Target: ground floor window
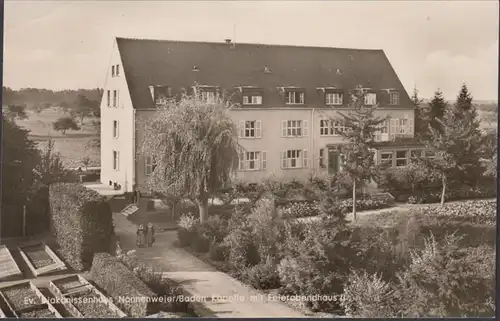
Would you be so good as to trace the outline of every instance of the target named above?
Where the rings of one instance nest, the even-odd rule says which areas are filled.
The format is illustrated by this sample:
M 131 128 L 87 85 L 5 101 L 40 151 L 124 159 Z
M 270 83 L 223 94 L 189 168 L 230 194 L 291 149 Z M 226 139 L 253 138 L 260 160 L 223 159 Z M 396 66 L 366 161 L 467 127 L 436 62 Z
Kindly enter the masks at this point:
M 281 167 L 285 169 L 301 168 L 305 168 L 308 167 L 308 154 L 307 150 L 288 150 L 281 153 Z
M 239 161 L 239 171 L 265 170 L 267 166 L 267 156 L 265 151 L 249 151 L 240 154 Z
M 399 150 L 401 151 L 396 151 L 396 166 L 399 167 L 407 166 L 408 160 L 407 155 L 408 151 L 404 150 Z

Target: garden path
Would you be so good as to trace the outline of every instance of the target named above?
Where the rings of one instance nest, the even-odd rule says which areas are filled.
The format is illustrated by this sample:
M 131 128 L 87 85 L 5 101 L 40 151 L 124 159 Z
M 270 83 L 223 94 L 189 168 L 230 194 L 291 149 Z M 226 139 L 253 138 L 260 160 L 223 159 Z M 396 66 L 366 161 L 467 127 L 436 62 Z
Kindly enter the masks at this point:
M 225 318 L 238 317 L 307 317 L 281 302 L 268 300 L 266 296 L 224 273 L 218 271 L 213 267 L 195 257 L 183 249 L 173 245 L 177 238 L 175 231 L 168 231 L 156 234 L 156 243 L 151 248 L 135 248 L 135 241 L 136 225 L 119 214 L 114 214 L 115 232 L 120 240 L 121 247 L 125 250 L 136 249 L 136 253 L 140 261 L 151 264 L 163 271 L 164 276 L 179 283 L 185 291 L 202 304 L 195 304 L 195 310 L 205 317 L 221 317 Z

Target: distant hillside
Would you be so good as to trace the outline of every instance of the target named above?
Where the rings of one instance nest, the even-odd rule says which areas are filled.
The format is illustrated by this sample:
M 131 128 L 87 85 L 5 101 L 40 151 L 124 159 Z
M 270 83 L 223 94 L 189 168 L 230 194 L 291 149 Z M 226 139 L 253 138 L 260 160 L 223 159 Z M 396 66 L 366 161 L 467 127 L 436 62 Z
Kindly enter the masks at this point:
M 52 106 L 59 106 L 70 105 L 77 100 L 77 96 L 82 95 L 92 101 L 101 101 L 103 89 L 99 88 L 91 89 L 66 90 L 58 91 L 54 91 L 45 89 L 29 88 L 15 90 L 4 86 L 3 89 L 2 102 L 2 106 L 13 104 L 25 104 L 30 109 L 44 105 L 47 107 Z

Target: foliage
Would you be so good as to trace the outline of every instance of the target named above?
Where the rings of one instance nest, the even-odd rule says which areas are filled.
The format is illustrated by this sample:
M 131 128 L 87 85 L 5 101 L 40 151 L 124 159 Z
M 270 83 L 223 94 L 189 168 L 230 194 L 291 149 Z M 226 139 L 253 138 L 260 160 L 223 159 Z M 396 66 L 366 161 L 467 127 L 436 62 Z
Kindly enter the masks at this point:
M 228 249 L 228 262 L 230 263 L 233 270 L 241 270 L 249 266 L 257 265 L 260 261 L 258 249 L 254 241 L 254 236 L 251 228 L 247 222 L 242 220 L 241 224 L 236 226 L 234 222 L 230 224 L 230 232 L 224 240 L 224 244 Z
M 95 252 L 109 252 L 114 232 L 111 209 L 108 203 L 96 192 L 90 190 L 79 184 L 67 183 L 58 183 L 50 186 L 49 195 L 50 208 L 52 215 L 52 222 L 57 243 L 60 249 L 60 254 L 73 269 L 81 271 L 90 267 Z
M 153 291 L 128 268 L 116 258 L 107 253 L 95 253 L 90 272 L 91 279 L 110 296 L 112 297 L 114 302 L 128 315 L 132 317 L 144 317 L 152 310 L 151 306 L 152 300 L 147 300 L 156 295 Z M 126 297 L 135 299 L 133 300 L 119 300 Z
M 47 187 L 55 183 L 62 182 L 76 182 L 76 178 L 72 172 L 63 166 L 61 159 L 60 153 L 55 151 L 54 146 L 54 141 L 50 138 L 47 144 L 41 154 L 40 162 L 38 164 L 35 168 L 36 182 L 39 186 L 45 186 Z
M 232 105 L 219 100 L 214 103 L 205 102 L 200 95 L 182 97 L 179 101 L 171 100 L 166 107 L 158 110 L 157 115 L 145 123 L 144 139 L 142 147 L 144 154 L 152 156 L 156 165 L 148 183 L 152 190 L 165 193 L 174 186 L 186 192 L 191 198 L 195 199 L 200 211 L 200 221 L 205 221 L 208 216 L 208 198 L 215 193 L 217 189 L 227 185 L 238 166 L 238 155 L 240 148 L 237 138 L 237 130 L 228 112 Z
M 343 123 L 345 130 L 339 133 L 346 142 L 342 147 L 342 153 L 344 157 L 343 173 L 348 176 L 353 184 L 353 197 L 355 200 L 355 193 L 356 189 L 375 177 L 378 168 L 374 162 L 374 153 L 371 148 L 374 142 L 374 136 L 380 125 L 387 120 L 373 115 L 376 107 L 366 106 L 364 102 L 365 94 L 365 90 L 359 85 L 352 95 L 352 100 L 350 104 L 353 109 L 348 115 L 339 112 L 341 117 L 333 120 Z M 353 211 L 354 216 L 356 219 L 356 209 L 354 206 Z
M 205 253 L 209 252 L 211 240 L 210 239 L 202 234 L 195 233 L 191 245 L 194 251 L 200 253 Z
M 442 92 L 438 89 L 435 93 L 433 98 L 429 104 L 429 110 L 427 116 L 428 123 L 430 127 L 436 130 L 441 130 L 441 126 L 439 124 L 438 120 L 442 119 L 445 114 L 445 110 L 447 109 L 448 105 L 443 96 Z
M 73 118 L 65 116 L 66 117 L 61 117 L 54 122 L 53 125 L 53 129 L 56 131 L 60 131 L 65 135 L 67 130 L 79 130 L 80 128 Z
M 388 168 L 381 171 L 378 178 L 379 187 L 386 190 L 390 193 L 395 196 L 406 192 L 414 195 L 419 191 L 423 192 L 431 186 L 438 186 L 440 182 L 439 173 L 429 168 L 427 168 L 421 163 L 413 162 L 406 167 Z
M 78 95 L 74 103 L 74 108 L 76 111 L 76 113 L 80 119 L 80 124 L 83 125 L 84 119 L 84 118 L 92 115 L 93 114 L 98 114 L 100 111 L 100 101 L 98 100 L 92 100 L 88 99 L 85 95 L 79 94 Z
M 279 262 L 278 269 L 283 293 L 288 293 L 304 295 L 338 295 L 342 294 L 342 288 L 350 270 L 359 266 L 357 250 L 353 247 L 351 230 L 339 220 L 325 217 L 321 221 L 311 224 L 305 233 L 304 239 L 298 242 L 294 255 L 287 256 Z M 313 301 L 308 303 L 314 310 L 319 309 L 323 311 L 334 311 L 339 308 L 337 302 L 329 301 Z
M 446 317 L 450 316 L 461 317 L 494 316 L 494 293 L 495 289 L 494 282 L 494 252 L 492 248 L 482 247 L 472 249 L 459 247 L 459 237 L 453 234 L 447 236 L 440 244 L 431 236 L 425 240 L 424 250 L 411 253 L 411 265 L 400 274 L 394 297 L 398 299 L 397 303 L 400 307 L 401 315 L 405 317 Z
M 209 258 L 214 261 L 224 261 L 227 259 L 228 255 L 228 249 L 226 245 L 213 241 L 210 243 L 209 254 Z
M 214 215 L 209 217 L 207 221 L 200 225 L 198 228 L 197 234 L 203 236 L 212 241 L 212 240 L 220 244 L 229 233 L 228 228 L 228 221 L 224 220 L 218 215 Z
M 12 121 L 19 120 L 23 120 L 28 119 L 28 115 L 26 111 L 26 105 L 24 104 L 9 104 L 6 109 L 4 116 L 8 119 Z
M 2 136 L 9 139 L 3 139 L 2 146 L 2 189 L 1 202 L 4 204 L 23 204 L 28 197 L 32 186 L 36 176 L 34 170 L 39 161 L 39 152 L 34 142 L 28 139 L 29 131 L 23 129 L 16 125 L 13 121 L 9 120 L 5 117 L 2 117 Z
M 243 281 L 245 283 L 251 286 L 256 289 L 262 290 L 275 289 L 280 287 L 280 278 L 276 266 L 271 258 L 269 258 L 262 263 L 244 269 L 240 271 L 239 276 Z
M 392 285 L 384 280 L 376 274 L 370 275 L 364 271 L 364 273 L 354 272 L 349 277 L 344 288 L 344 292 L 340 297 L 341 307 L 345 310 L 346 314 L 352 317 L 375 318 L 387 318 L 397 316 L 397 307 L 394 306 L 393 289 Z

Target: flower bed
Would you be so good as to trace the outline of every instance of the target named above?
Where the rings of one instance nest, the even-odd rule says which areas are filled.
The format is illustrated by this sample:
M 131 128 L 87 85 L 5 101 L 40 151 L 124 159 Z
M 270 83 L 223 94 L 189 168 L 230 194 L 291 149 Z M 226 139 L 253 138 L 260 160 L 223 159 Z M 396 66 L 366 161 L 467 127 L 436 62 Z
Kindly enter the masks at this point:
M 42 304 L 42 301 L 30 287 L 29 283 L 24 283 L 20 286 L 16 287 L 12 287 L 8 289 L 2 291 L 3 294 L 6 300 L 10 305 L 13 310 L 20 310 L 28 307 L 32 305 Z
M 37 269 L 56 263 L 49 255 L 45 250 L 44 246 L 40 244 L 36 245 L 27 247 L 24 247 L 23 250 L 26 255 L 35 268 L 36 269 Z
M 91 284 L 86 280 L 78 275 L 72 275 L 74 276 L 65 277 L 60 279 L 54 280 L 49 283 L 49 288 L 54 295 L 74 317 L 95 318 L 117 318 L 126 317 L 126 314 L 122 311 L 112 302 Z
M 42 308 L 44 309 L 38 309 L 31 311 L 23 313 L 20 313 L 19 316 L 21 318 L 55 318 L 56 316 L 54 313 L 47 308 Z
M 4 304 L 9 310 L 10 316 L 18 318 L 23 317 L 29 318 L 36 317 L 43 317 L 60 318 L 62 317 L 57 310 L 53 307 L 45 296 L 36 288 L 32 282 L 28 281 L 1 288 L 0 289 L 0 296 Z
M 0 245 L 0 281 L 5 281 L 22 276 L 22 273 L 12 255 L 10 251 L 5 245 Z

